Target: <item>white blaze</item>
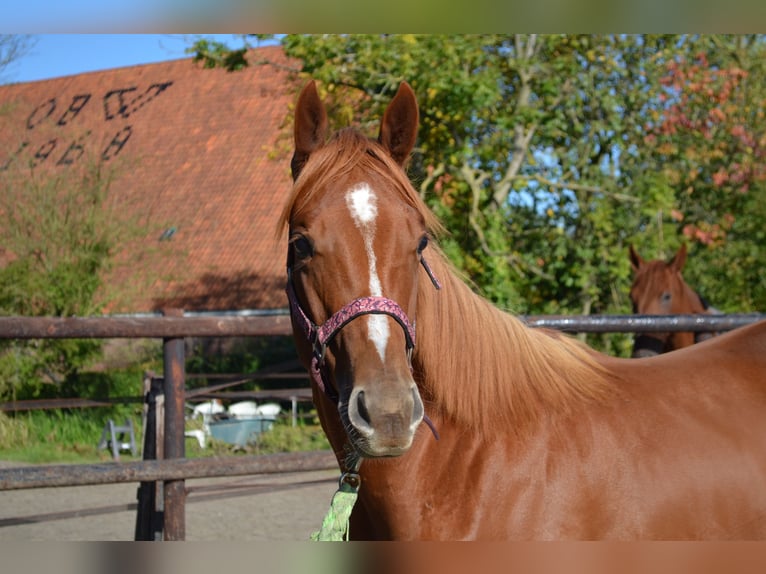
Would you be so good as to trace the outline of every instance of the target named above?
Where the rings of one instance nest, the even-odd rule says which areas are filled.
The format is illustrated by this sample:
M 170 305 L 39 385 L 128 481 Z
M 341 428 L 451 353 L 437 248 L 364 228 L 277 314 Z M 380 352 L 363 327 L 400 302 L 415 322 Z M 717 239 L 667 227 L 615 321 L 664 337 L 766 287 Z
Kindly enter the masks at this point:
M 382 296 L 382 287 L 377 273 L 376 258 L 373 248 L 373 243 L 375 232 L 375 226 L 377 214 L 376 197 L 374 193 L 366 183 L 360 183 L 351 188 L 346 195 L 346 203 L 356 226 L 361 232 L 368 260 L 369 278 L 369 288 L 372 296 Z M 390 333 L 387 318 L 383 315 L 373 315 L 368 315 L 368 338 L 375 346 L 381 361 L 385 361 L 386 348 Z

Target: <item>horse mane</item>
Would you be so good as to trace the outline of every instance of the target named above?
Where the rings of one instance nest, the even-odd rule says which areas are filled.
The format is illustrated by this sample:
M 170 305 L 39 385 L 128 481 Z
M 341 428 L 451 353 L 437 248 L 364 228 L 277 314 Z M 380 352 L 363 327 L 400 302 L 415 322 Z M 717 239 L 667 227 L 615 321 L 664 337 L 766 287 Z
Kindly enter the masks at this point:
M 419 284 L 417 322 L 417 340 L 413 362 L 416 377 L 421 384 L 424 398 L 444 415 L 490 438 L 499 425 L 519 431 L 555 411 L 568 412 L 579 404 L 605 397 L 611 388 L 595 353 L 577 340 L 552 331 L 530 328 L 518 318 L 495 307 L 492 303 L 473 292 L 437 246 L 429 246 L 424 255 L 443 286 L 441 290 L 434 289 L 424 269 Z M 316 194 L 338 179 L 357 169 L 375 174 L 391 185 L 406 203 L 418 212 L 430 233 L 438 235 L 444 228 L 415 190 L 405 172 L 389 155 L 381 145 L 351 127 L 336 133 L 327 144 L 312 154 L 296 182 L 280 219 L 279 232 L 289 225 L 291 217 L 299 214 Z
M 612 395 L 616 388 L 606 378 L 607 370 L 598 362 L 597 353 L 576 339 L 556 331 L 530 327 L 517 317 L 496 307 L 489 301 L 473 292 L 439 250 L 428 248 L 427 253 L 432 268 L 444 287 L 436 292 L 425 277 L 421 278 L 421 288 L 418 295 L 418 325 L 429 325 L 418 330 L 415 352 L 416 371 L 419 367 L 426 394 L 442 413 L 490 439 L 498 428 L 510 428 L 520 432 L 555 412 L 568 413 L 587 402 L 598 401 Z

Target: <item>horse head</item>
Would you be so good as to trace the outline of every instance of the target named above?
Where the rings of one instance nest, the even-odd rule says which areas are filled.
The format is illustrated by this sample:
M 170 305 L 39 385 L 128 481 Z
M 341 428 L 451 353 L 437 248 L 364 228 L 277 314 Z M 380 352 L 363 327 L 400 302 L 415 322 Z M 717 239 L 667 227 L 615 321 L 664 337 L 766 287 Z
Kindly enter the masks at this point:
M 418 125 L 418 106 L 410 85 L 402 83 L 383 116 L 377 141 L 349 128 L 339 131 L 327 140 L 328 118 L 313 81 L 301 91 L 295 110 L 294 142 L 295 149 L 291 164 L 295 187 L 282 217 L 289 230 L 287 263 L 288 287 L 294 333 L 299 356 L 312 375 L 316 399 L 325 413 L 336 409 L 346 439 L 356 453 L 364 457 L 398 456 L 408 450 L 424 414 L 423 402 L 412 373 L 411 358 L 414 344 L 419 270 L 428 241 L 428 215 L 417 207 L 417 202 L 406 200 L 413 192 L 403 167 L 414 147 Z M 322 419 L 331 442 L 339 435 Z
M 677 253 L 667 261 L 659 260 L 645 261 L 631 244 L 629 248 L 629 256 L 634 275 L 630 293 L 634 313 L 645 315 L 668 315 L 704 313 L 705 309 L 700 297 L 687 285 L 681 274 L 687 258 L 686 244 L 682 244 Z M 696 341 L 692 332 L 659 332 L 640 334 L 636 339 L 633 357 L 649 356 L 692 345 Z

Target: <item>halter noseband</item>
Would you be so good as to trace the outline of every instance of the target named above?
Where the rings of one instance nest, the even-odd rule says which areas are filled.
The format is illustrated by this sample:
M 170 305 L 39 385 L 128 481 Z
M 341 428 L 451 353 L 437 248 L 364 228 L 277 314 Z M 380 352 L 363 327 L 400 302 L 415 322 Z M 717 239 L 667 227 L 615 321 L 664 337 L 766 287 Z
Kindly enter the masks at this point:
M 372 314 L 379 314 L 391 316 L 402 328 L 404 332 L 408 358 L 409 362 L 415 345 L 415 327 L 399 304 L 389 298 L 377 296 L 360 297 L 343 306 L 321 325 L 316 325 L 307 315 L 299 303 L 293 284 L 291 269 L 288 265 L 286 290 L 291 316 L 300 326 L 307 340 L 311 343 L 313 351 L 310 371 L 312 378 L 319 388 L 334 402 L 338 402 L 337 391 L 330 385 L 326 383 L 322 368 L 327 346 L 340 330 L 353 320 L 363 315 Z M 422 255 L 420 261 L 436 289 L 441 289 L 441 285 Z

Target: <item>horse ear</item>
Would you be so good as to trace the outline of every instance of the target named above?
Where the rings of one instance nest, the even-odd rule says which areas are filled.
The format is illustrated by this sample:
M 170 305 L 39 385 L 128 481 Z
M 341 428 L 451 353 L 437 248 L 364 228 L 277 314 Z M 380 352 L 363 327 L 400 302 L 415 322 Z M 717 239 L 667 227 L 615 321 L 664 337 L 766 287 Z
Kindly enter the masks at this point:
M 291 162 L 292 175 L 294 180 L 298 177 L 311 153 L 323 145 L 326 137 L 328 124 L 326 112 L 317 92 L 315 81 L 311 80 L 302 90 L 297 102 L 295 112 L 294 138 L 295 150 Z
M 629 246 L 629 257 L 631 262 L 631 266 L 634 272 L 637 272 L 640 267 L 644 264 L 644 260 L 642 258 L 635 249 L 631 243 Z
M 402 82 L 396 94 L 385 111 L 381 124 L 378 140 L 398 164 L 403 166 L 408 158 L 416 142 L 419 118 L 417 99 L 412 89 L 407 82 Z
M 669 263 L 677 272 L 680 272 L 684 267 L 687 256 L 687 248 L 685 243 L 682 243 L 681 246 L 676 254 Z

